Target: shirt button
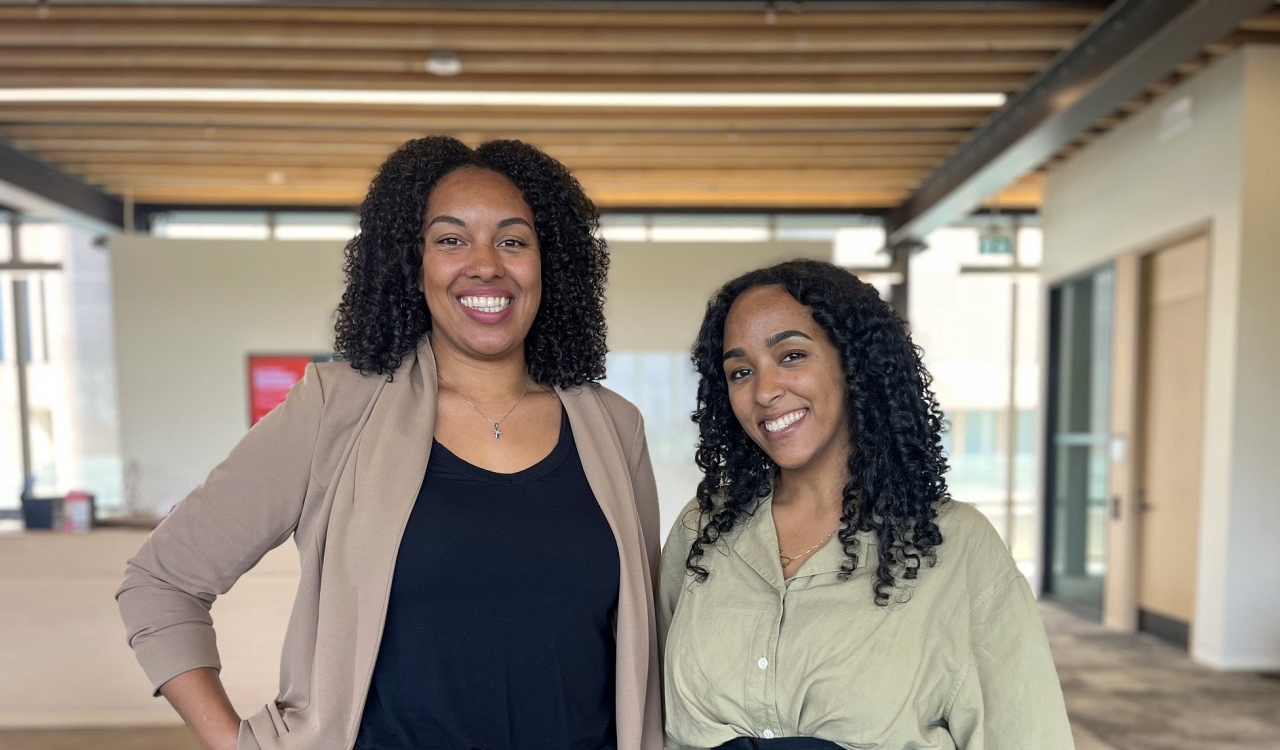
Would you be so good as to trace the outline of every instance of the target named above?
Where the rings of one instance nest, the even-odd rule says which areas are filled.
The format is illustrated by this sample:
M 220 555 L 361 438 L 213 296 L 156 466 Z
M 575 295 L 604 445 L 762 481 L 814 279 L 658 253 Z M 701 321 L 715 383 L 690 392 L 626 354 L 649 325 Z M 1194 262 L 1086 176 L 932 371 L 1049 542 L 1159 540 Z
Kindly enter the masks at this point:
M 762 670 L 766 669 L 769 663 L 767 658 L 762 657 L 757 661 L 757 666 Z
M 774 733 L 770 730 L 766 729 L 762 734 L 763 739 L 774 739 Z

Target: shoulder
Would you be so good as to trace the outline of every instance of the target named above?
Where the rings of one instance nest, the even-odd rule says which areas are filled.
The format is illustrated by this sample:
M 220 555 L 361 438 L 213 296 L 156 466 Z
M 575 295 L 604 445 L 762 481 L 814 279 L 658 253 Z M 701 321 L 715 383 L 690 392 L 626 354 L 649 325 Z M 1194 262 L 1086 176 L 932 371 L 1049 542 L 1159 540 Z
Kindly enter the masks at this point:
M 982 592 L 992 584 L 1006 578 L 1018 570 L 1011 554 L 997 531 L 984 514 L 971 504 L 952 500 L 944 504 L 939 510 L 936 522 L 944 540 L 937 550 L 939 568 L 950 567 L 955 575 L 963 575 L 970 592 L 975 595 Z
M 638 408 L 625 398 L 605 386 L 591 382 L 568 391 L 578 390 L 583 393 L 594 394 L 612 423 L 628 455 L 633 457 L 644 443 L 643 418 Z
M 317 382 L 324 395 L 327 403 L 333 397 L 346 397 L 362 394 L 373 395 L 387 378 L 383 375 L 364 374 L 355 369 L 346 361 L 337 360 L 333 361 L 315 363 L 313 367 Z
M 681 566 L 687 557 L 690 548 L 701 530 L 701 513 L 698 501 L 695 497 L 684 506 L 671 524 L 666 543 L 663 548 L 663 556 L 665 562 L 668 558 L 678 561 Z
M 608 388 L 597 383 L 584 384 L 582 388 L 589 389 L 595 393 L 611 418 L 619 427 L 620 434 L 625 432 L 633 433 L 642 422 L 642 417 L 638 408 L 625 398 Z M 629 430 L 621 430 L 624 426 L 632 428 Z

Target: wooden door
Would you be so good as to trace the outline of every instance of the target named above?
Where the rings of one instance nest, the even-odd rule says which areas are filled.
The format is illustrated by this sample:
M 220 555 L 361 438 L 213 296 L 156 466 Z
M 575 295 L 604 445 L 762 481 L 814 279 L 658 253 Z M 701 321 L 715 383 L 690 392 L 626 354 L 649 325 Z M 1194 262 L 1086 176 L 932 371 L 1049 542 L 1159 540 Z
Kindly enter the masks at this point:
M 1194 609 L 1196 557 L 1199 519 L 1207 311 L 1208 237 L 1200 236 L 1151 254 L 1145 260 L 1145 342 L 1143 382 L 1141 493 L 1142 506 L 1139 604 L 1141 611 L 1190 627 Z

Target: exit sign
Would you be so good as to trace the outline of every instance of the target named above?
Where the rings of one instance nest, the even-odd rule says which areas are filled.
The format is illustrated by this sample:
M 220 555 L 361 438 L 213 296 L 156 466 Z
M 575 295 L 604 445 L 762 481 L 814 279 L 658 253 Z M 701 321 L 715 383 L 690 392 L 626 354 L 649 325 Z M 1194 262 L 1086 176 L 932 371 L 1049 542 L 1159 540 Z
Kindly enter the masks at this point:
M 979 253 L 982 255 L 1012 255 L 1013 251 L 1013 238 L 1008 235 L 1000 233 L 993 233 L 980 236 Z

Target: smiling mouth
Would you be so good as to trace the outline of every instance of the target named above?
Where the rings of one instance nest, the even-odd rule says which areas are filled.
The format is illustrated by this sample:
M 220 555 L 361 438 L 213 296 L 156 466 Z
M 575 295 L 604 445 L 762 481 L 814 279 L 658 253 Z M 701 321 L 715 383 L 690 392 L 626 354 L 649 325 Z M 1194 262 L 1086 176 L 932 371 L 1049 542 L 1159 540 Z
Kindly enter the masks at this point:
M 796 410 L 783 415 L 775 420 L 766 420 L 763 424 L 766 431 L 774 433 L 778 432 L 786 428 L 802 418 L 807 414 L 807 408 Z
M 490 296 L 464 296 L 458 298 L 460 304 L 467 308 L 486 313 L 495 313 L 500 312 L 506 308 L 512 301 L 512 297 Z

